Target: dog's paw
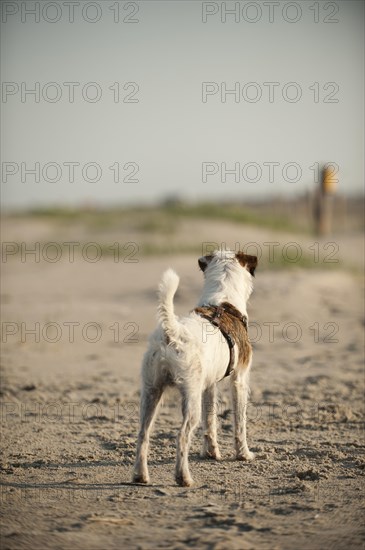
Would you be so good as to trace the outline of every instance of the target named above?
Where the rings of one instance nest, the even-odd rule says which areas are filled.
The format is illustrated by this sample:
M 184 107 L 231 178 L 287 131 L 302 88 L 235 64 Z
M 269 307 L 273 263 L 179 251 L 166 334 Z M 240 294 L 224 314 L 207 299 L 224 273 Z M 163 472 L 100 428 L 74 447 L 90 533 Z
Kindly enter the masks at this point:
M 254 460 L 255 456 L 251 451 L 247 450 L 247 451 L 237 453 L 236 459 L 242 461 L 250 461 Z
M 193 479 L 189 476 L 187 476 L 177 475 L 175 479 L 177 484 L 182 487 L 190 487 L 194 485 L 194 483 Z
M 204 437 L 203 441 L 202 452 L 202 457 L 207 459 L 220 460 L 221 458 L 219 447 L 217 443 L 216 439 L 206 434 Z
M 221 455 L 219 449 L 216 449 L 212 450 L 204 450 L 202 454 L 202 457 L 210 460 L 217 460 L 217 461 L 221 460 Z
M 135 483 L 144 484 L 148 484 L 150 480 L 148 475 L 136 473 L 134 473 L 132 481 Z

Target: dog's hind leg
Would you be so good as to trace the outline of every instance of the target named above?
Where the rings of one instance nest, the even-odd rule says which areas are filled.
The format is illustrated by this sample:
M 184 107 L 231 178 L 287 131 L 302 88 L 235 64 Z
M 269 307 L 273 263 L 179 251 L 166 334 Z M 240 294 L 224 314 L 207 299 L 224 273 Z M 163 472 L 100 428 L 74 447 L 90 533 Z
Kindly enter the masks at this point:
M 191 439 L 194 430 L 200 421 L 201 411 L 201 392 L 200 388 L 192 387 L 181 389 L 182 397 L 182 402 L 183 422 L 177 438 L 177 455 L 175 477 L 177 483 L 181 486 L 190 486 L 194 483 L 189 471 L 188 460 L 188 456 Z
M 220 458 L 220 453 L 217 441 L 217 398 L 216 385 L 214 384 L 204 391 L 202 401 L 203 438 L 203 449 L 202 453 L 203 457 L 219 460 Z
M 149 483 L 149 478 L 147 462 L 148 455 L 149 439 L 152 423 L 154 419 L 159 402 L 163 392 L 163 386 L 161 386 L 149 388 L 144 387 L 142 391 L 141 402 L 141 412 L 140 429 L 137 444 L 137 454 L 134 468 L 133 481 L 137 483 Z
M 254 459 L 254 454 L 249 449 L 247 444 L 246 427 L 246 415 L 249 386 L 249 369 L 250 365 L 233 370 L 231 377 L 231 383 L 235 421 L 235 442 L 236 458 L 239 460 L 245 460 L 249 461 Z

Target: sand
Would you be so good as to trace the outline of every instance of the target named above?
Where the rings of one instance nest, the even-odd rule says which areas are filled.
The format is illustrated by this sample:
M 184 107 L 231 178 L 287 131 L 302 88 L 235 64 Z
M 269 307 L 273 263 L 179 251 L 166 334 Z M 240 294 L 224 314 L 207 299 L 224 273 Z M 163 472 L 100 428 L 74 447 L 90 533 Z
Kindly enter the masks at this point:
M 166 395 L 151 438 L 150 463 L 151 485 L 140 486 L 130 483 L 138 426 L 140 364 L 148 336 L 155 324 L 156 288 L 162 271 L 171 265 L 182 278 L 175 305 L 179 315 L 192 309 L 201 291 L 202 279 L 194 254 L 139 258 L 136 263 L 116 262 L 110 256 L 92 264 L 77 254 L 73 263 L 65 256 L 58 262 L 22 260 L 18 254 L 3 262 L 2 351 L 2 450 L 1 467 L 2 549 L 154 549 L 161 548 L 246 549 L 320 549 L 365 548 L 363 484 L 364 477 L 363 398 L 363 329 L 362 280 L 358 272 L 364 259 L 359 253 L 360 235 L 338 237 L 343 265 L 317 265 L 315 269 L 258 269 L 249 310 L 254 351 L 248 429 L 248 444 L 257 457 L 251 464 L 234 461 L 232 419 L 228 381 L 220 382 L 217 408 L 221 462 L 200 459 L 201 429 L 195 434 L 190 455 L 191 472 L 196 482 L 193 488 L 178 488 L 174 481 L 175 440 L 180 420 L 180 401 L 174 393 Z M 5 240 L 43 241 L 51 234 L 46 222 L 9 220 Z M 215 224 L 211 242 L 219 238 L 229 242 L 237 228 L 227 223 Z M 286 242 L 290 237 L 247 228 L 248 238 Z M 210 232 L 213 224 L 202 223 L 200 236 Z

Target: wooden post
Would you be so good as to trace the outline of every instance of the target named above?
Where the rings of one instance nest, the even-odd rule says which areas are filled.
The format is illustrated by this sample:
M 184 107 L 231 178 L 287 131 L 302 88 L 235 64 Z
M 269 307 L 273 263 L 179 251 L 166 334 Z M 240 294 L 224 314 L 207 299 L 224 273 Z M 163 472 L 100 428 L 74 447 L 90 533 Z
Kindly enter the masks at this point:
M 321 178 L 315 196 L 314 213 L 315 225 L 315 229 L 318 236 L 324 236 L 329 235 L 332 231 L 333 207 L 333 195 L 335 191 L 337 180 L 335 177 L 335 173 L 334 169 L 330 164 L 323 167 L 321 174 Z

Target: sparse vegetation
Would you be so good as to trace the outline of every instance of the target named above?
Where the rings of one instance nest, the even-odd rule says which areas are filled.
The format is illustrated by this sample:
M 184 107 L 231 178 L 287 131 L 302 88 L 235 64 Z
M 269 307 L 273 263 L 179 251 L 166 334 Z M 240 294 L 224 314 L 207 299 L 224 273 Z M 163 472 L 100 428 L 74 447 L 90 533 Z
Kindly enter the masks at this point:
M 51 218 L 60 223 L 74 221 L 86 224 L 91 227 L 108 228 L 127 224 L 141 231 L 168 233 L 175 230 L 176 223 L 185 219 L 217 219 L 245 225 L 251 225 L 294 232 L 300 232 L 307 231 L 304 224 L 293 214 L 292 210 L 284 206 L 284 202 L 279 209 L 271 207 L 270 203 L 259 205 L 252 205 L 205 203 L 192 204 L 184 203 L 168 203 L 164 205 L 149 207 L 142 207 L 98 209 L 83 208 L 77 209 L 61 208 L 39 208 L 31 210 L 26 214 L 36 218 Z
M 9 215 L 9 219 L 18 219 L 30 224 L 41 222 L 42 230 L 39 240 L 45 244 L 47 240 L 56 242 L 77 241 L 80 249 L 75 252 L 81 254 L 82 247 L 89 242 L 97 242 L 104 257 L 112 257 L 115 253 L 114 244 L 120 243 L 120 259 L 127 258 L 131 251 L 127 245 L 135 244 L 139 258 L 144 257 L 184 254 L 200 255 L 202 250 L 202 240 L 219 240 L 225 242 L 225 235 L 230 235 L 234 246 L 241 236 L 250 233 L 265 241 L 296 241 L 303 242 L 313 239 L 310 211 L 307 198 L 292 201 L 276 200 L 269 202 L 242 204 L 229 202 L 221 204 L 213 203 L 203 203 L 191 204 L 178 201 L 169 201 L 157 206 L 98 208 L 87 207 L 75 209 L 60 207 L 39 208 L 28 211 Z M 335 269 L 339 267 L 353 268 L 350 264 L 317 262 L 313 262 L 313 252 L 306 246 L 298 261 L 293 262 L 283 254 L 276 254 L 272 262 L 264 253 L 260 260 L 260 269 L 308 268 Z M 362 221 L 361 201 L 352 199 L 348 203 L 348 212 L 345 229 L 360 229 Z M 344 215 L 335 222 L 342 231 Z

